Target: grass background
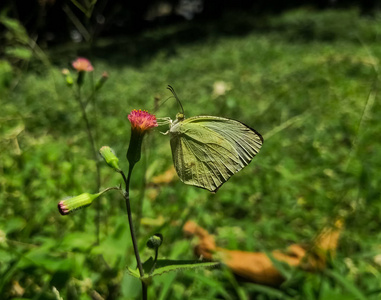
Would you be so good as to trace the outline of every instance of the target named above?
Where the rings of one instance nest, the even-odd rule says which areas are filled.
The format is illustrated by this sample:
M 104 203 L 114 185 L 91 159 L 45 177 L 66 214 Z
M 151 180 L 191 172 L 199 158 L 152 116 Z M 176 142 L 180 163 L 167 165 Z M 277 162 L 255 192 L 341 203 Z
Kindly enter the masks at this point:
M 182 237 L 181 226 L 188 220 L 194 220 L 214 234 L 220 247 L 252 251 L 268 251 L 285 248 L 292 243 L 308 243 L 325 227 L 341 216 L 345 221 L 337 255 L 325 272 L 316 274 L 295 270 L 284 271 L 288 280 L 278 289 L 240 282 L 226 269 L 166 274 L 155 279 L 149 291 L 150 299 L 379 299 L 381 291 L 380 255 L 381 245 L 380 227 L 381 135 L 379 60 L 381 55 L 379 17 L 360 16 L 357 11 L 324 11 L 296 10 L 279 16 L 256 19 L 243 15 L 197 26 L 183 25 L 152 30 L 130 40 L 102 40 L 91 51 L 66 44 L 46 51 L 42 63 L 38 56 L 29 59 L 28 68 L 14 69 L 3 59 L 0 64 L 1 127 L 0 194 L 0 293 L 2 299 L 55 299 L 52 287 L 56 287 L 64 299 L 91 299 L 95 292 L 108 299 L 139 299 L 140 284 L 125 273 L 125 267 L 135 265 L 123 200 L 115 191 L 101 198 L 101 243 L 95 246 L 95 205 L 66 217 L 59 215 L 57 207 L 58 200 L 85 192 L 95 192 L 95 166 L 78 105 L 60 72 L 79 54 L 86 53 L 96 70 L 86 78 L 87 85 L 107 71 L 110 77 L 89 109 L 92 124 L 97 128 L 97 144 L 113 146 L 125 171 L 128 166 L 125 156 L 129 140 L 130 129 L 126 116 L 133 108 L 154 110 L 154 97 L 164 100 L 171 95 L 165 88 L 169 83 L 176 89 L 185 109 L 186 116 L 214 115 L 237 119 L 254 128 L 265 137 L 263 148 L 250 165 L 234 176 L 215 194 L 184 185 L 178 180 L 159 187 L 151 185 L 152 178 L 165 172 L 172 164 L 168 137 L 160 134 L 165 128 L 153 131 L 145 141 L 143 159 L 135 169 L 131 195 L 133 211 L 138 212 L 141 198 L 144 219 L 139 232 L 143 260 L 153 254 L 143 246 L 151 233 L 160 232 L 165 236 L 159 256 L 174 259 L 193 259 L 192 242 Z M 102 187 L 116 186 L 122 179 L 105 165 L 101 165 Z M 178 110 L 174 100 L 167 100 L 156 113 L 157 117 L 174 117 Z M 213 84 L 221 81 L 231 88 L 225 94 L 213 97 Z

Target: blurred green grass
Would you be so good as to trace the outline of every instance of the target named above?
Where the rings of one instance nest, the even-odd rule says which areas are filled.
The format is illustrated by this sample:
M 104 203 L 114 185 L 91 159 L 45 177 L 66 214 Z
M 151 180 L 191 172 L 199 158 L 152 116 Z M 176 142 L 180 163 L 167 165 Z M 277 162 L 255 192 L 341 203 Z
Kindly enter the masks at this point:
M 98 129 L 98 145 L 112 146 L 120 157 L 122 168 L 127 169 L 125 155 L 129 140 L 128 112 L 134 108 L 154 110 L 154 96 L 164 100 L 171 95 L 165 88 L 169 83 L 175 88 L 184 105 L 186 116 L 217 115 L 240 120 L 260 132 L 265 138 L 263 148 L 250 165 L 231 179 L 215 194 L 184 185 L 178 180 L 161 188 L 155 198 L 155 187 L 149 186 L 144 193 L 143 216 L 152 219 L 164 216 L 163 226 L 141 225 L 140 235 L 142 248 L 150 234 L 159 231 L 165 236 L 160 255 L 174 259 L 193 258 L 192 244 L 182 237 L 181 225 L 190 218 L 216 235 L 218 246 L 249 251 L 270 251 L 275 248 L 284 249 L 291 243 L 308 243 L 326 226 L 340 216 L 346 220 L 337 255 L 330 267 L 333 273 L 311 274 L 298 271 L 278 290 L 260 288 L 249 284 L 236 285 L 226 269 L 171 274 L 155 279 L 150 294 L 160 299 L 237 299 L 243 295 L 252 299 L 358 299 L 378 299 L 381 291 L 380 254 L 380 171 L 381 164 L 379 74 L 380 45 L 379 40 L 379 15 L 372 19 L 358 15 L 356 11 L 317 11 L 299 10 L 257 21 L 243 17 L 221 27 L 222 34 L 215 34 L 219 24 L 211 24 L 198 42 L 193 35 L 188 42 L 178 38 L 179 34 L 195 29 L 171 27 L 148 32 L 123 52 L 124 43 L 119 44 L 115 53 L 109 47 L 96 49 L 92 58 L 95 80 L 106 70 L 111 76 L 101 91 L 90 114 Z M 116 192 L 101 199 L 102 212 L 101 243 L 95 247 L 95 205 L 66 217 L 58 215 L 57 204 L 62 198 L 85 192 L 95 192 L 95 168 L 80 111 L 60 72 L 74 58 L 72 50 L 55 50 L 49 53 L 56 64 L 49 67 L 34 62 L 31 69 L 18 76 L 10 74 L 8 65 L 2 61 L 0 74 L 2 106 L 0 113 L 1 160 L 0 165 L 0 293 L 4 299 L 17 298 L 16 282 L 26 289 L 22 299 L 54 299 L 51 289 L 54 285 L 65 299 L 89 299 L 93 290 L 111 299 L 132 299 L 138 295 L 140 286 L 124 273 L 125 265 L 134 265 L 123 200 Z M 163 173 L 171 164 L 169 137 L 159 134 L 167 128 L 159 128 L 146 139 L 144 159 L 137 167 L 132 184 L 132 206 L 136 211 L 144 177 L 149 182 L 152 177 Z M 174 117 L 178 109 L 174 100 L 167 100 L 155 114 L 159 117 Z M 106 166 L 102 166 L 102 187 L 114 186 L 122 181 Z M 213 96 L 213 86 L 217 81 L 230 88 L 223 95 Z M 149 50 L 149 42 L 156 39 L 157 48 Z M 237 28 L 246 29 L 242 35 L 234 34 Z M 148 258 L 151 253 L 144 249 L 143 257 Z

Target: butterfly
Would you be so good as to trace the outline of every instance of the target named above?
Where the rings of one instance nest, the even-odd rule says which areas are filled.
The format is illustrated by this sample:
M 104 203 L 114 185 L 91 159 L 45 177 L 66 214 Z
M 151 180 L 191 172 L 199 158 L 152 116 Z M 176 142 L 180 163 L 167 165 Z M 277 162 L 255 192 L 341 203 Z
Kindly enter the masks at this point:
M 171 123 L 169 131 L 173 162 L 177 173 L 180 179 L 186 184 L 191 185 L 205 189 L 211 192 L 216 192 L 233 175 L 249 164 L 252 159 L 259 151 L 263 143 L 263 138 L 258 132 L 246 125 L 238 121 L 226 118 L 214 116 L 197 116 L 189 118 L 185 118 L 182 105 L 172 87 L 168 86 L 169 89 L 180 104 L 181 110 L 176 116 L 176 120 Z

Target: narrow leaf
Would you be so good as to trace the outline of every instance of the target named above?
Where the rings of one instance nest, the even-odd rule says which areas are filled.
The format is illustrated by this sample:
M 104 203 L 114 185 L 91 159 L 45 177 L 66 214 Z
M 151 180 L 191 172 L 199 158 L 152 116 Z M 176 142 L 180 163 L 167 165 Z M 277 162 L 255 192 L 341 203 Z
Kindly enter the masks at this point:
M 358 299 L 362 300 L 366 300 L 367 298 L 354 284 L 354 283 L 349 281 L 344 277 L 338 273 L 331 270 L 326 270 L 325 273 L 329 276 L 334 279 L 340 284 L 349 292 Z
M 190 260 L 157 260 L 154 268 L 153 269 L 154 263 L 152 256 L 143 264 L 144 273 L 143 280 L 154 276 L 161 275 L 168 272 L 176 271 L 189 270 L 199 268 L 204 268 L 215 267 L 219 265 L 219 262 L 206 262 Z M 128 268 L 127 271 L 129 274 L 135 277 L 140 278 L 139 271 Z

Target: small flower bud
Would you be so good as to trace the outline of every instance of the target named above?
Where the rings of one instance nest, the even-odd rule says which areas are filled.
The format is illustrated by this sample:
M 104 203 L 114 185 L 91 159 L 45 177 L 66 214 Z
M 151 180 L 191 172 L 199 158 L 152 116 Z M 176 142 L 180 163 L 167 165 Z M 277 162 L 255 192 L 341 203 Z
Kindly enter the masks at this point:
M 62 69 L 61 73 L 65 76 L 66 83 L 68 86 L 72 86 L 74 81 L 73 82 L 73 78 L 70 73 L 70 72 L 67 68 L 63 68 L 65 69 Z
M 58 203 L 58 209 L 61 214 L 62 215 L 66 215 L 76 210 L 90 205 L 93 201 L 94 200 L 99 197 L 102 193 L 93 194 L 85 193 L 84 193 L 77 196 L 62 200 Z
M 78 71 L 77 83 L 79 87 L 80 86 L 83 84 L 84 80 L 84 76 L 85 72 L 90 72 L 94 70 L 94 69 L 91 63 L 88 59 L 82 57 L 78 57 L 75 61 L 72 62 L 72 67 L 76 70 Z
M 155 250 L 159 248 L 161 245 L 163 241 L 163 235 L 159 233 L 156 233 L 148 239 L 147 244 L 146 244 L 148 248 Z
M 109 76 L 107 72 L 105 71 L 104 71 L 101 77 L 98 82 L 97 82 L 95 86 L 95 90 L 97 91 L 102 88 L 103 85 L 107 80 Z
M 103 146 L 99 151 L 100 155 L 102 156 L 106 163 L 116 171 L 120 172 L 121 171 L 119 166 L 118 164 L 119 160 L 112 149 L 108 146 Z

